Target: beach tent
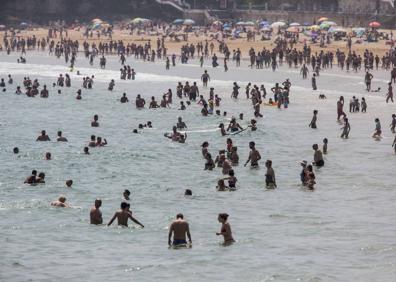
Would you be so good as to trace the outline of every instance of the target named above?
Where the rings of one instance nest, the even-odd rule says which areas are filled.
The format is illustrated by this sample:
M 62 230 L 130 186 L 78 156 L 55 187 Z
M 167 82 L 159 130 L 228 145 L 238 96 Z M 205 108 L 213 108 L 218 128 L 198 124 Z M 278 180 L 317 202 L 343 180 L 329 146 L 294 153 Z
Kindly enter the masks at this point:
M 376 28 L 378 28 L 382 25 L 378 22 L 374 21 L 369 23 L 369 27 Z
M 189 25 L 190 26 L 195 24 L 195 21 L 191 19 L 185 19 L 183 22 L 184 25 Z

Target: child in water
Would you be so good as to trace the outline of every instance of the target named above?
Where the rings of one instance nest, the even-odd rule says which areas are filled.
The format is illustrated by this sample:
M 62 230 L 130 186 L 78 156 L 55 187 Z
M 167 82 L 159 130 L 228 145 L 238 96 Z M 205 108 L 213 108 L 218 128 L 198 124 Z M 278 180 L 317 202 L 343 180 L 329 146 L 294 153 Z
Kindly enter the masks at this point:
M 317 125 L 316 124 L 318 111 L 316 110 L 313 111 L 313 116 L 311 121 L 309 125 L 309 127 L 313 128 L 314 129 L 318 128 L 317 127 Z
M 228 189 L 228 188 L 225 184 L 224 179 L 219 179 L 217 183 L 216 189 L 218 190 L 216 191 L 227 191 Z
M 323 146 L 322 150 L 323 154 L 327 154 L 328 139 L 326 138 L 324 138 L 323 141 Z

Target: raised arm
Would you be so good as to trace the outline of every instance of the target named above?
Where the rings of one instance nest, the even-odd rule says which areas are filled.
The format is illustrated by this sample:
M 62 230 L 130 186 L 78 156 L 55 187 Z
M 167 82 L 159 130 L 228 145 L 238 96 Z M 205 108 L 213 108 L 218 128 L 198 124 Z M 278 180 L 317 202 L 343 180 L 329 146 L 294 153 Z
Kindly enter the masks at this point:
M 173 224 L 171 224 L 169 228 L 168 240 L 168 244 L 171 245 L 172 243 L 171 239 L 172 239 L 173 228 Z

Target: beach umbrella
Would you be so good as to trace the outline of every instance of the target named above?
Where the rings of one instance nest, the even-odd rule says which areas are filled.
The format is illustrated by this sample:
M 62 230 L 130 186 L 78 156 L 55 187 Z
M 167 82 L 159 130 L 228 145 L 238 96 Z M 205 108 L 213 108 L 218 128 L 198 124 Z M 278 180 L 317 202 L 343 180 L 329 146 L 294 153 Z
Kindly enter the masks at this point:
M 288 32 L 295 33 L 299 33 L 299 28 L 295 26 L 291 26 L 293 27 L 289 27 L 286 31 Z
M 0 25 L 0 29 L 5 29 L 7 27 L 4 25 Z
M 101 29 L 102 28 L 102 24 L 100 23 L 94 23 L 96 24 L 92 24 L 91 29 L 98 30 L 96 29 Z
M 173 21 L 173 24 L 176 25 L 182 25 L 184 21 L 183 19 L 177 19 Z
M 327 21 L 330 20 L 326 17 L 322 17 L 318 19 L 317 22 L 320 23 L 325 22 L 323 21 Z
M 327 31 L 331 33 L 340 32 L 346 32 L 346 30 L 344 28 L 340 27 L 335 27 L 333 26 Z
M 94 23 L 102 23 L 102 20 L 98 18 L 93 19 L 91 22 Z
M 239 22 L 237 22 L 236 25 L 244 25 L 246 23 L 242 21 Z
M 289 25 L 291 27 L 295 27 L 298 26 L 296 27 L 301 26 L 300 23 L 294 22 Z
M 195 21 L 191 19 L 185 19 L 183 22 L 184 25 L 190 25 L 190 26 L 195 24 Z
M 262 21 L 258 24 L 261 26 L 269 26 L 269 22 L 267 21 Z
M 21 26 L 27 26 L 29 25 L 25 22 L 21 22 L 20 25 Z
M 328 25 L 333 26 L 337 26 L 337 23 L 333 21 L 325 21 Z
M 227 23 L 225 23 L 224 25 L 223 23 L 223 28 L 227 28 L 231 27 L 231 24 Z
M 220 25 L 224 24 L 220 21 L 217 20 L 213 22 L 212 25 Z
M 274 28 L 285 27 L 286 25 L 286 23 L 285 22 L 277 21 L 279 22 L 275 22 L 271 24 L 271 27 Z
M 246 26 L 254 26 L 255 24 L 255 23 L 251 21 L 248 21 L 243 24 Z
M 320 29 L 326 30 L 330 28 L 330 25 L 326 22 L 322 22 L 319 27 L 320 27 Z
M 378 22 L 374 21 L 369 23 L 369 27 L 376 28 L 378 28 L 382 25 Z
M 262 33 L 263 32 L 267 32 L 272 30 L 269 26 L 265 26 L 261 28 Z
M 310 28 L 310 30 L 312 30 L 316 31 L 320 29 L 320 26 L 316 25 L 312 25 Z
M 304 21 L 303 26 L 309 26 L 312 25 L 308 22 L 305 22 Z

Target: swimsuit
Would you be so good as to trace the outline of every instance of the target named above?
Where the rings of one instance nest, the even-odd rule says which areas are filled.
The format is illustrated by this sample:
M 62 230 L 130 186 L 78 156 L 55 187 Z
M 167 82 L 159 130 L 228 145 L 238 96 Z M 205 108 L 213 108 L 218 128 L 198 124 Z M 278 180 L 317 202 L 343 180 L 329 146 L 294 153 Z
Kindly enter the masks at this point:
M 183 245 L 187 244 L 187 241 L 183 239 L 174 239 L 173 241 L 173 245 L 177 246 L 178 245 Z

